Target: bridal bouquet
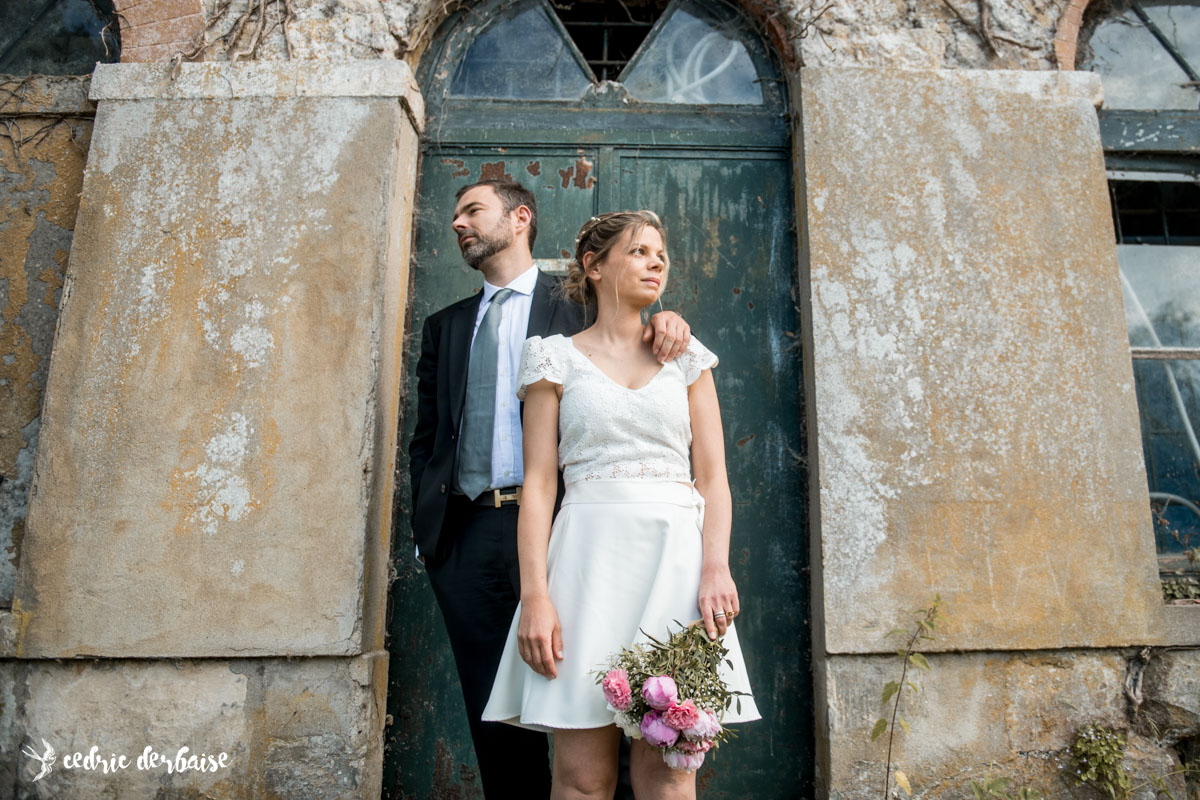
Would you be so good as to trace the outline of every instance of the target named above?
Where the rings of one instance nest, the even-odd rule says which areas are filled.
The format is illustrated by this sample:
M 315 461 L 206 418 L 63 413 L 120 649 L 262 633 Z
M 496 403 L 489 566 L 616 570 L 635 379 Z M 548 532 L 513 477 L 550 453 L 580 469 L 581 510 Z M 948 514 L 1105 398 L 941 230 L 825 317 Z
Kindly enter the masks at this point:
M 718 667 L 729 653 L 719 639 L 710 640 L 701 625 L 689 625 L 671 635 L 665 643 L 649 636 L 649 642 L 624 648 L 612 657 L 608 671 L 597 674 L 597 680 L 614 714 L 616 724 L 629 736 L 662 750 L 664 760 L 671 768 L 693 771 L 700 767 L 708 751 L 732 734 L 721 723 L 721 717 L 732 698 L 741 693 L 730 690 L 718 675 Z

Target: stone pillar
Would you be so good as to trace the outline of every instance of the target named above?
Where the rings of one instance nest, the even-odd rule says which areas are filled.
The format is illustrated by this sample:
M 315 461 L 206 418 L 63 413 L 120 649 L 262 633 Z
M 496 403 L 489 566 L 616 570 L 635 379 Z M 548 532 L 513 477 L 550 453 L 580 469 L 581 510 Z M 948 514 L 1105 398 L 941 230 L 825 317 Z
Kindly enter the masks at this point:
M 1174 641 L 1159 588 L 1130 359 L 1097 120 L 1099 78 L 1086 73 L 808 69 L 801 72 L 803 174 L 813 421 L 816 654 L 822 777 L 832 798 L 879 796 L 886 745 L 868 741 L 885 682 L 900 678 L 889 630 L 913 625 L 912 610 L 927 605 L 937 591 L 947 603 L 948 621 L 925 650 L 974 652 L 936 657 L 927 692 L 912 702 L 912 738 L 902 736 L 897 756 L 917 789 L 963 797 L 964 782 L 1000 762 L 1009 776 L 1044 775 L 1039 791 L 1059 789 L 1051 766 L 1018 754 L 1063 748 L 1076 724 L 1122 720 L 1125 658 L 1116 648 Z
M 37 785 L 65 796 L 135 796 L 158 787 L 204 791 L 206 796 L 379 797 L 386 657 L 382 650 L 410 235 L 422 105 L 408 66 L 400 62 L 260 63 L 242 65 L 101 65 L 91 87 L 98 109 L 50 371 L 28 524 L 13 607 L 15 704 L 4 711 L 22 738 L 72 749 L 141 753 L 141 748 L 231 753 L 232 767 L 216 774 L 125 771 L 111 776 L 59 768 Z M 31 660 L 97 658 L 83 664 Z
M 42 400 L 48 373 L 51 350 L 95 108 L 88 98 L 89 78 L 74 76 L 0 76 L 0 203 L 0 397 L 0 554 L 0 609 L 11 606 L 37 446 Z

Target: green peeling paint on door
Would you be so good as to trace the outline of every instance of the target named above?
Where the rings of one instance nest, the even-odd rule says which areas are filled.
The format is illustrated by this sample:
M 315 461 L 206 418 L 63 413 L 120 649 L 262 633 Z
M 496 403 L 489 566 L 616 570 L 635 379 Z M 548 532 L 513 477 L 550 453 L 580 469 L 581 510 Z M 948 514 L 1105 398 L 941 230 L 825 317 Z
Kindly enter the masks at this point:
M 806 452 L 791 148 L 780 95 L 767 107 L 721 109 L 614 104 L 581 101 L 563 125 L 564 104 L 512 101 L 458 102 L 446 96 L 454 61 L 470 42 L 462 27 L 485 28 L 478 8 L 472 16 L 449 20 L 425 74 L 426 98 L 433 98 L 418 199 L 403 438 L 406 445 L 415 421 L 415 371 L 421 325 L 426 315 L 478 289 L 482 278 L 462 262 L 450 225 L 456 189 L 483 178 L 509 176 L 533 190 L 539 204 L 539 230 L 534 256 L 544 268 L 554 268 L 572 252 L 577 228 L 593 213 L 624 208 L 648 208 L 659 212 L 667 227 L 672 270 L 662 305 L 684 315 L 698 337 L 722 359 L 714 372 L 722 407 L 734 510 L 731 562 L 743 604 L 738 627 L 763 721 L 745 725 L 698 774 L 704 798 L 784 798 L 813 796 L 814 768 Z M 402 450 L 389 630 L 390 667 L 384 796 L 398 798 L 482 798 L 452 656 L 428 581 L 412 555 L 405 454 Z

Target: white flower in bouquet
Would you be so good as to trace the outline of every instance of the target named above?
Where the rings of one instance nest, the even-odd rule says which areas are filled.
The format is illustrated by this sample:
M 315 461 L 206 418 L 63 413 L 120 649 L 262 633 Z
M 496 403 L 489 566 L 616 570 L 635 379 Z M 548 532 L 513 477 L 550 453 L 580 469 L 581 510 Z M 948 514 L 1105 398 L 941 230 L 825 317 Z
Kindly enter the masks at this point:
M 624 648 L 612 658 L 609 671 L 597 674 L 597 679 L 614 714 L 614 721 L 626 735 L 662 750 L 664 761 L 673 769 L 694 771 L 701 766 L 708 751 L 717 747 L 731 733 L 721 725 L 720 716 L 739 693 L 728 689 L 717 671 L 728 652 L 719 640 L 710 640 L 702 628 L 693 625 L 685 627 L 670 636 L 665 643 L 648 636 L 649 642 Z
M 623 711 L 616 711 L 614 718 L 617 725 L 623 732 L 624 734 L 632 739 L 642 739 L 639 721 L 627 712 Z

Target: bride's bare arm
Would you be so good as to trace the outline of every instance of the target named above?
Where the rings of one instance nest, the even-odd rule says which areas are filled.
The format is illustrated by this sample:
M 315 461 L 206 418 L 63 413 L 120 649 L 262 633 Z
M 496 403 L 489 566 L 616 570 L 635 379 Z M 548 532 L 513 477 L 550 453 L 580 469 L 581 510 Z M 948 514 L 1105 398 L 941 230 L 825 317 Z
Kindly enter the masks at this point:
M 698 602 L 701 618 L 710 637 L 724 635 L 729 621 L 740 612 L 737 590 L 729 569 L 729 547 L 732 512 L 732 504 L 726 469 L 723 432 L 715 384 L 710 370 L 705 370 L 689 388 L 690 417 L 693 437 L 692 458 L 696 487 L 705 500 L 705 510 L 703 526 L 703 562 Z
M 526 389 L 523 424 L 524 480 L 518 522 L 518 549 L 521 583 L 522 610 L 518 628 L 518 649 L 523 660 L 536 672 L 550 679 L 557 676 L 555 661 L 563 658 L 561 632 L 557 614 L 548 595 L 547 570 L 547 551 L 558 481 L 557 452 L 559 401 L 556 384 L 542 379 Z

